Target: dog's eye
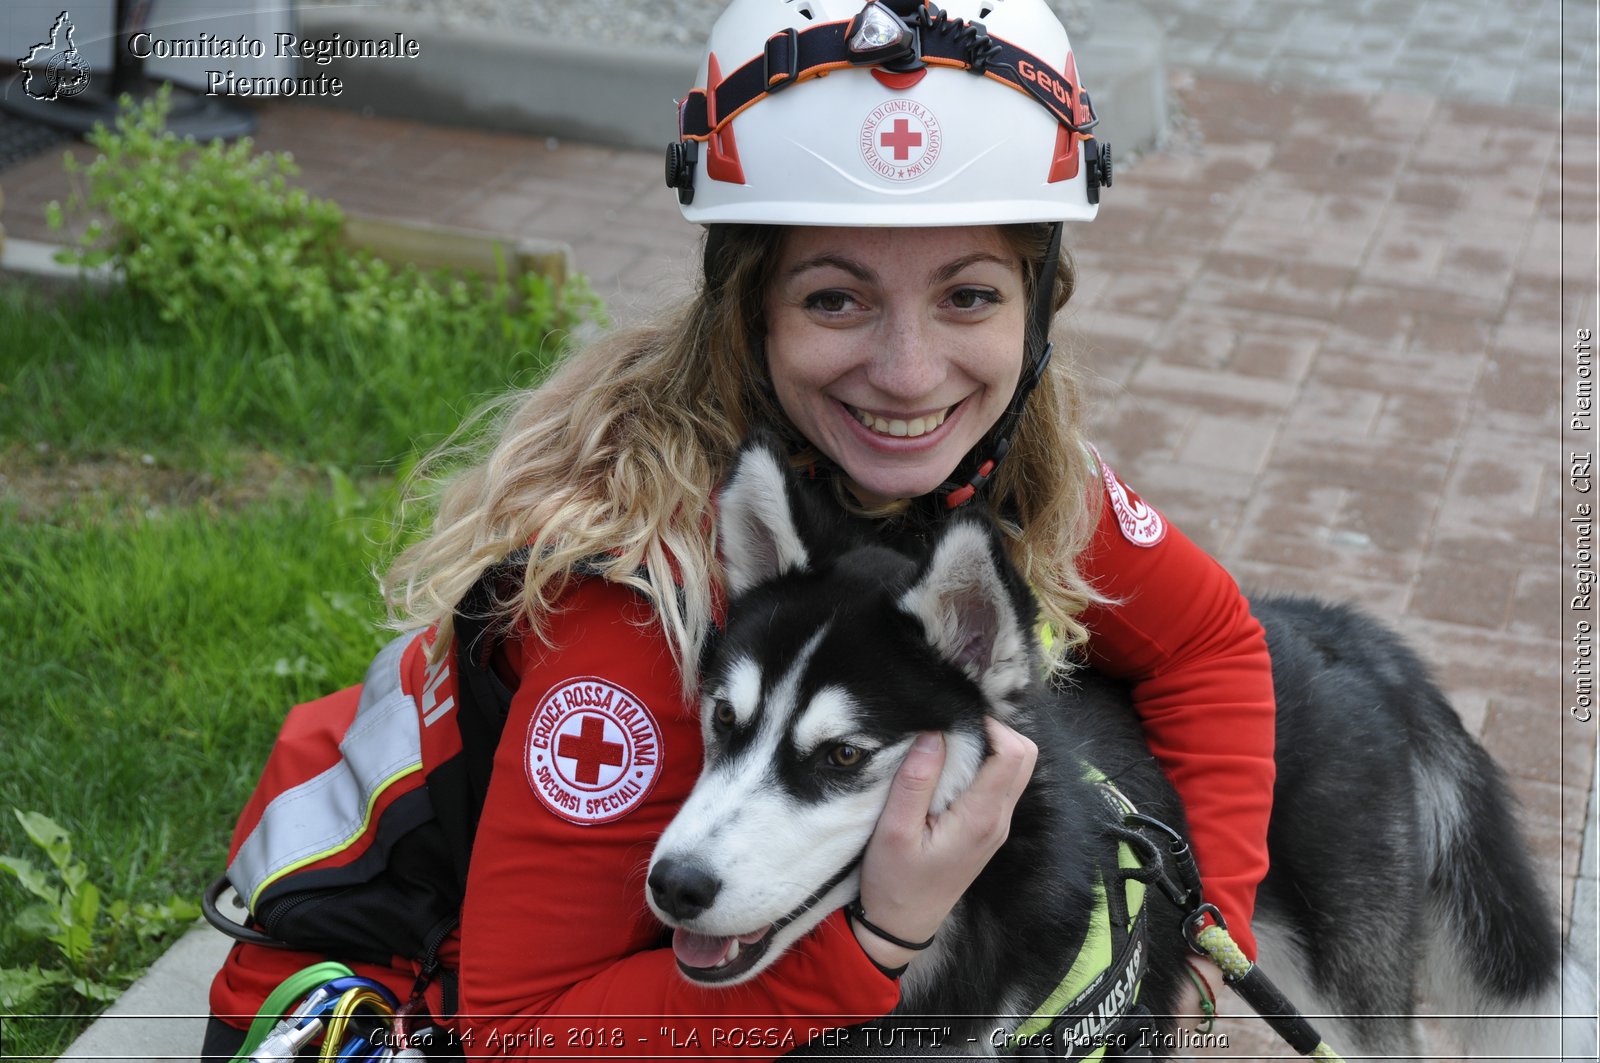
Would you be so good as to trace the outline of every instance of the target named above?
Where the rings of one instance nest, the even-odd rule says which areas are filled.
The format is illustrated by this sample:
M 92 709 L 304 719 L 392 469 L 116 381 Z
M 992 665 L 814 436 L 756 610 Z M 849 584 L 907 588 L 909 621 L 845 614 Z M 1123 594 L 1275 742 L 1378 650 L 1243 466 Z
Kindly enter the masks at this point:
M 737 721 L 737 715 L 731 703 L 724 699 L 716 699 L 713 704 L 712 711 L 712 719 L 715 726 L 720 730 L 731 730 Z
M 832 766 L 840 768 L 852 768 L 858 766 L 865 756 L 865 751 L 859 747 L 846 743 L 842 743 L 832 747 L 827 754 L 828 761 Z

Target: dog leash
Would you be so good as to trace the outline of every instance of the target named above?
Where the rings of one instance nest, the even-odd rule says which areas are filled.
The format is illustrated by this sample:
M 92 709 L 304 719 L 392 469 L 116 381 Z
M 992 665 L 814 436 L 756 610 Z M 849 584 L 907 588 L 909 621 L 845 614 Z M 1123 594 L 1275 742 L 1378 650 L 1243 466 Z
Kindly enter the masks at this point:
M 1223 980 L 1281 1037 L 1300 1054 L 1311 1058 L 1344 1063 L 1343 1058 L 1328 1045 L 1299 1011 L 1255 964 L 1246 957 L 1217 915 L 1212 915 L 1217 921 L 1194 931 L 1195 917 L 1186 922 L 1185 933 L 1192 950 L 1211 959 L 1223 971 Z M 1203 910 L 1197 914 L 1202 921 L 1207 913 Z
M 1220 910 L 1203 900 L 1197 863 L 1185 838 L 1169 825 L 1142 813 L 1130 812 L 1123 817 L 1124 829 L 1118 836 L 1149 848 L 1149 866 L 1173 871 L 1156 874 L 1155 883 L 1185 913 L 1184 934 L 1191 951 L 1212 961 L 1222 971 L 1223 979 L 1282 1039 L 1304 1057 L 1343 1063 L 1343 1058 L 1329 1046 L 1299 1010 L 1266 975 L 1259 966 L 1248 959 L 1231 936 Z M 1148 829 L 1160 832 L 1166 839 L 1165 851 L 1141 831 Z

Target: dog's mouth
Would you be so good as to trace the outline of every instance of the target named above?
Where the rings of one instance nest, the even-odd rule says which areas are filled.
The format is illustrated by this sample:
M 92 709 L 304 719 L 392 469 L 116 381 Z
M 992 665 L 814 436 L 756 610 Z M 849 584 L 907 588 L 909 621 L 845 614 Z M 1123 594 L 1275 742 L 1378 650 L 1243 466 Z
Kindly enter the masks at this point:
M 681 927 L 674 929 L 672 947 L 680 968 L 685 975 L 698 982 L 715 983 L 731 980 L 750 971 L 764 956 L 768 945 L 779 924 L 771 924 L 764 928 L 750 933 L 725 937 L 700 934 Z
M 825 884 L 787 915 L 761 929 L 733 936 L 704 935 L 679 926 L 674 929 L 672 947 L 681 972 L 690 980 L 704 984 L 717 984 L 733 981 L 748 973 L 762 961 L 776 933 L 801 918 L 846 879 L 859 863 L 859 855 L 843 867 Z

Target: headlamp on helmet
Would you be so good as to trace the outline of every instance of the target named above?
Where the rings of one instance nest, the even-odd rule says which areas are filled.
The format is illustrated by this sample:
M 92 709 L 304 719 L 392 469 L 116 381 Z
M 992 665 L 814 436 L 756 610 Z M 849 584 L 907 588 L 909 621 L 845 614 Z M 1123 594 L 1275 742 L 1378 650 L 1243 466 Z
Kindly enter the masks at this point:
M 883 66 L 887 69 L 898 71 L 921 66 L 918 32 L 899 15 L 877 0 L 872 0 L 856 15 L 847 28 L 846 39 L 851 64 L 857 66 Z

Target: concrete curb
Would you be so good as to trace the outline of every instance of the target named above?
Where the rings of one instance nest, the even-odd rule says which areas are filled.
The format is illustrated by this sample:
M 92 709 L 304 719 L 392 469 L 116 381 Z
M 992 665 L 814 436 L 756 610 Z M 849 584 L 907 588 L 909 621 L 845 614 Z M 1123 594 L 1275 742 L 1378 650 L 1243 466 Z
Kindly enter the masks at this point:
M 345 220 L 343 243 L 394 263 L 414 265 L 424 270 L 466 271 L 492 279 L 503 265 L 515 285 L 524 274 L 536 274 L 559 286 L 574 273 L 572 248 L 564 242 L 526 238 L 513 240 L 462 228 L 413 223 L 349 214 Z M 67 289 L 83 284 L 101 287 L 120 281 L 120 272 L 105 264 L 85 271 L 56 261 L 55 255 L 71 248 L 51 243 L 13 238 L 0 246 L 0 272 L 30 277 L 37 284 Z
M 59 1057 L 63 1060 L 92 1059 L 104 1063 L 132 1063 L 163 1058 L 193 1058 L 199 1053 L 207 1020 L 210 982 L 227 954 L 232 941 L 205 923 L 197 924 L 169 950 Z
M 676 136 L 675 114 L 668 101 L 681 97 L 693 83 L 700 57 L 696 52 L 552 40 L 548 35 L 509 29 L 477 29 L 398 12 L 309 7 L 299 13 L 300 30 L 307 37 L 384 38 L 402 31 L 422 44 L 418 58 L 399 64 L 337 58 L 324 67 L 305 62 L 300 75 L 339 77 L 346 85 L 341 96 L 324 99 L 331 106 L 387 117 L 556 137 L 621 147 L 661 150 Z M 1114 3 L 1097 12 L 1094 28 L 1074 48 L 1085 56 L 1087 81 L 1103 120 L 1101 135 L 1121 150 L 1145 150 L 1159 143 L 1167 125 L 1166 82 L 1161 29 L 1154 19 L 1134 5 Z
M 31 277 L 38 283 L 65 288 L 75 287 L 84 283 L 99 286 L 110 284 L 118 278 L 118 274 L 107 264 L 87 271 L 55 261 L 55 254 L 67 249 L 61 245 L 12 237 L 0 247 L 0 273 L 12 273 Z

